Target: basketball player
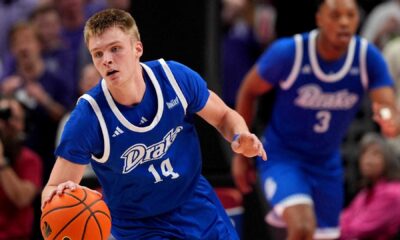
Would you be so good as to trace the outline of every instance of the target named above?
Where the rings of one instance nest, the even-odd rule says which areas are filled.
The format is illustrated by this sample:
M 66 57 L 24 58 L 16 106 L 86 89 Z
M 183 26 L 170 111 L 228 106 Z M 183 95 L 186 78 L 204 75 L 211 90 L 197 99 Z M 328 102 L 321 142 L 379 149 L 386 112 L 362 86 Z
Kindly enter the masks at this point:
M 264 162 L 257 160 L 256 164 L 266 199 L 272 206 L 272 210 L 267 217 L 268 222 L 276 226 L 287 226 L 287 239 L 334 239 L 339 237 L 338 220 L 343 200 L 341 156 L 339 150 L 343 138 L 361 103 L 364 93 L 368 93 L 373 102 L 374 117 L 387 137 L 397 135 L 398 118 L 395 106 L 393 83 L 380 52 L 365 40 L 354 35 L 359 22 L 358 8 L 355 0 L 324 0 L 319 3 L 316 18 L 318 29 L 313 31 L 278 40 L 263 54 L 247 75 L 239 91 L 237 110 L 245 119 L 247 123 L 251 124 L 257 96 L 276 88 L 277 94 L 272 115 L 272 119 L 264 134 L 264 146 L 268 151 L 270 161 Z M 251 164 L 240 156 L 235 156 L 232 171 L 238 187 L 244 192 L 251 192 Z
M 84 36 L 94 64 L 103 78 L 100 83 L 81 97 L 64 129 L 61 141 L 56 151 L 58 157 L 50 178 L 42 194 L 42 203 L 46 204 L 54 194 L 61 194 L 65 188 L 76 189 L 82 177 L 86 164 L 91 162 L 101 184 L 105 199 L 111 211 L 112 221 L 112 235 L 118 239 L 239 239 L 223 208 L 213 192 L 212 188 L 201 174 L 201 159 L 198 138 L 192 121 L 193 115 L 197 114 L 219 130 L 224 137 L 231 142 L 233 151 L 249 157 L 257 155 L 266 160 L 266 154 L 261 143 L 255 135 L 250 133 L 243 118 L 234 111 L 226 106 L 216 94 L 207 89 L 205 82 L 196 72 L 177 62 L 160 60 L 141 63 L 140 58 L 144 52 L 137 26 L 132 16 L 121 10 L 109 9 L 98 13 L 89 19 L 85 27 Z

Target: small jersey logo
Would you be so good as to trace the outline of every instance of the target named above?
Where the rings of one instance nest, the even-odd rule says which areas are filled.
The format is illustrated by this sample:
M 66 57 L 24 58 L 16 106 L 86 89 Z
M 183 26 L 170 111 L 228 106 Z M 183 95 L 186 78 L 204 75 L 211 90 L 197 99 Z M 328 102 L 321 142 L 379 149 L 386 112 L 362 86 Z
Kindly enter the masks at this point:
M 175 97 L 175 98 L 171 100 L 168 102 L 166 102 L 168 108 L 171 109 L 177 105 L 179 104 L 179 102 L 178 97 Z
M 360 73 L 359 68 L 355 67 L 354 67 L 350 69 L 350 75 L 356 76 L 359 75 L 359 71 Z
M 112 136 L 113 137 L 115 137 L 125 132 L 117 126 Z
M 307 64 L 303 66 L 301 70 L 301 73 L 304 74 L 310 74 L 312 70 L 310 65 Z
M 122 154 L 121 158 L 124 159 L 124 163 L 123 174 L 129 173 L 131 171 L 141 164 L 151 161 L 160 159 L 164 156 L 175 140 L 179 132 L 181 132 L 183 128 L 182 126 L 179 126 L 174 129 L 172 129 L 164 136 L 162 140 L 149 146 L 141 143 L 137 144 L 130 147 Z
M 148 120 L 144 117 L 142 115 L 139 125 L 141 125 L 145 124 Z

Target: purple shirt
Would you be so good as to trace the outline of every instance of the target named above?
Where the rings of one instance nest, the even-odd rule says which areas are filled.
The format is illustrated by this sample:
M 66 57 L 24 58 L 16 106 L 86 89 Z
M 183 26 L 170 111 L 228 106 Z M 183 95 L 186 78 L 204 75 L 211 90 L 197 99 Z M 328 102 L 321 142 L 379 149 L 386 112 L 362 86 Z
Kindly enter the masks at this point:
M 343 211 L 340 219 L 341 235 L 341 239 L 345 240 L 350 239 L 363 239 L 367 237 L 370 239 L 382 240 L 391 239 L 400 229 L 400 181 L 392 181 L 380 180 L 370 189 L 364 189 L 359 193 L 357 195 L 348 207 Z

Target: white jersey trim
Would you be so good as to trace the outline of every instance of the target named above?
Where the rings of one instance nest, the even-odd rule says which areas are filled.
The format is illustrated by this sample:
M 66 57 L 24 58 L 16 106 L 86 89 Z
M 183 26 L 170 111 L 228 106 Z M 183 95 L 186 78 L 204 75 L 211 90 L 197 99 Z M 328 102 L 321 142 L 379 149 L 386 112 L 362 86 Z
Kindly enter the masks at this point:
M 368 88 L 369 82 L 367 67 L 367 53 L 368 43 L 366 39 L 361 39 L 360 48 L 360 61 L 361 75 L 361 79 L 363 87 L 366 89 Z
M 309 56 L 310 60 L 313 71 L 317 78 L 324 82 L 335 82 L 341 80 L 349 71 L 352 65 L 353 59 L 354 59 L 356 39 L 353 36 L 352 38 L 349 45 L 345 62 L 341 69 L 337 72 L 333 74 L 325 74 L 320 67 L 317 58 L 316 39 L 318 32 L 318 30 L 314 30 L 310 32 L 309 37 L 309 48 L 308 46 Z
M 281 217 L 285 209 L 286 208 L 295 205 L 302 204 L 306 204 L 313 205 L 313 201 L 311 197 L 309 195 L 303 194 L 297 194 L 289 196 L 288 197 L 284 199 L 274 206 L 274 210 L 279 217 Z
M 164 107 L 164 102 L 162 92 L 159 84 L 152 70 L 145 64 L 141 63 L 141 65 L 149 76 L 151 81 L 152 82 L 156 92 L 157 98 L 158 109 L 156 114 L 151 124 L 147 126 L 141 127 L 134 125 L 127 120 L 119 110 L 114 101 L 107 87 L 104 78 L 101 83 L 102 89 L 109 106 L 117 118 L 121 123 L 124 126 L 128 129 L 135 132 L 146 132 L 153 129 L 158 123 L 161 119 Z
M 290 88 L 296 80 L 300 70 L 303 57 L 303 40 L 301 35 L 297 33 L 294 37 L 295 43 L 295 60 L 291 71 L 287 79 L 286 80 L 281 82 L 280 85 L 282 89 L 286 90 Z
M 315 233 L 314 234 L 314 239 L 338 239 L 340 236 L 340 231 L 339 227 L 331 227 L 329 228 L 317 228 Z
M 162 58 L 158 60 L 163 68 L 164 72 L 166 73 L 167 77 L 176 93 L 183 107 L 185 115 L 186 115 L 186 113 L 187 105 L 188 105 L 183 93 L 182 92 L 171 70 L 163 58 L 162 60 Z
M 80 99 L 82 98 L 88 101 L 95 113 L 100 125 L 103 137 L 104 145 L 104 150 L 102 158 L 98 158 L 93 155 L 92 154 L 92 159 L 100 163 L 104 163 L 108 160 L 110 153 L 110 145 L 109 136 L 106 124 L 103 116 L 99 107 L 97 103 L 93 97 L 87 94 L 85 94 L 80 97 Z
M 233 207 L 235 208 L 231 208 L 225 209 L 225 210 L 228 216 L 234 216 L 239 215 L 244 213 L 244 208 L 242 207 Z
M 314 239 L 336 239 L 340 237 L 340 231 L 339 227 L 330 227 L 326 228 L 317 228 L 314 234 Z M 272 209 L 265 217 L 265 221 L 271 225 L 278 228 L 286 228 L 287 226 L 286 222 L 282 219 L 282 217 L 276 215 L 276 214 Z

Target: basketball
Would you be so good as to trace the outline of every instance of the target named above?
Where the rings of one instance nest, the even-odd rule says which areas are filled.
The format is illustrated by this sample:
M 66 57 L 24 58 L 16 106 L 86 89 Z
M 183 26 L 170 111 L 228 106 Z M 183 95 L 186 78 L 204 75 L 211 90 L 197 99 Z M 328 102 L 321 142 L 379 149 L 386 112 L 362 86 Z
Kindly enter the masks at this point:
M 84 188 L 79 188 L 73 191 L 66 189 L 61 196 L 55 195 L 50 202 L 45 205 L 42 212 L 40 225 L 42 234 L 45 240 L 80 240 L 82 239 L 105 240 L 109 238 L 111 227 L 111 219 L 109 210 L 106 204 L 99 195 Z

